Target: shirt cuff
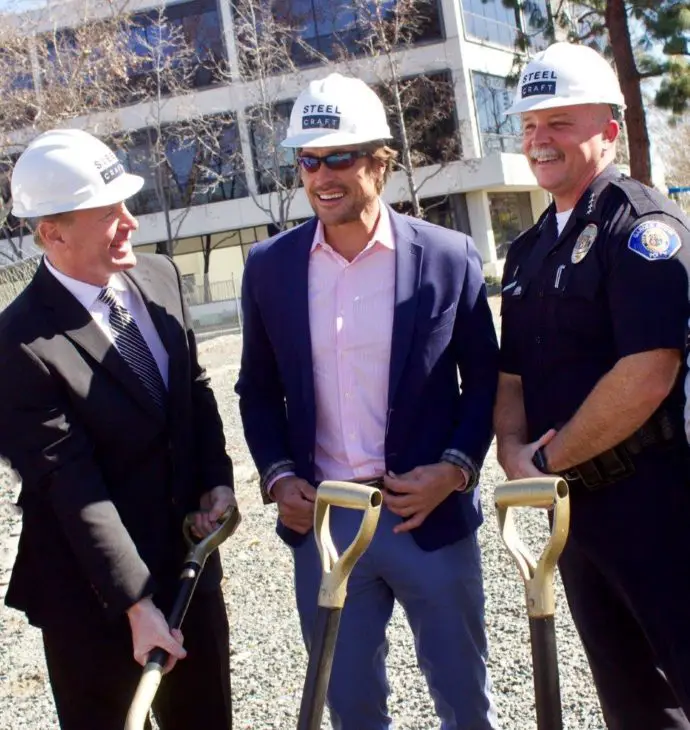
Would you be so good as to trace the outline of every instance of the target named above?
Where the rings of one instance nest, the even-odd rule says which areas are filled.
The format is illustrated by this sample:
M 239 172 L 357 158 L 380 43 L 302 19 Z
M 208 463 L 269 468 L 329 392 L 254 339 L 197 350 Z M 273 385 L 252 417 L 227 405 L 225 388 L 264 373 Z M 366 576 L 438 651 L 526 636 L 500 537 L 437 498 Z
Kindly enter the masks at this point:
M 279 473 L 274 477 L 266 484 L 265 491 L 269 498 L 273 501 L 271 494 L 272 489 L 276 482 L 282 478 L 290 476 L 295 476 L 295 471 L 285 471 Z
M 273 501 L 270 496 L 270 492 L 275 483 L 278 479 L 288 475 L 294 475 L 296 467 L 294 462 L 288 459 L 284 459 L 270 465 L 264 472 L 261 477 L 260 484 L 260 489 L 264 504 L 270 503 Z
M 465 471 L 467 477 L 467 481 L 464 488 L 457 490 L 466 493 L 471 491 L 477 486 L 479 475 L 479 470 L 474 460 L 462 452 L 456 449 L 446 449 L 441 456 L 441 460 L 455 465 L 461 468 Z

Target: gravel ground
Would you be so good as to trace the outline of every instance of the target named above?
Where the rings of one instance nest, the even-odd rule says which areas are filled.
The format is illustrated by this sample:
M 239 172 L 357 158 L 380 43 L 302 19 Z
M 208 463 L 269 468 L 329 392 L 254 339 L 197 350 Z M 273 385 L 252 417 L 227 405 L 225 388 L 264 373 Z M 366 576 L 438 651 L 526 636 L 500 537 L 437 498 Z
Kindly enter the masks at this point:
M 203 342 L 199 348 L 217 395 L 236 472 L 238 497 L 244 520 L 234 537 L 222 549 L 226 577 L 224 587 L 231 625 L 235 730 L 287 730 L 295 727 L 306 663 L 293 597 L 290 553 L 274 533 L 275 507 L 262 507 L 255 472 L 243 439 L 234 387 L 239 365 L 240 340 L 237 335 L 222 335 Z M 492 507 L 493 488 L 505 479 L 492 449 L 483 470 L 482 489 L 486 520 L 480 531 L 486 592 L 486 617 L 490 648 L 490 665 L 503 729 L 531 730 L 535 728 L 529 637 L 522 582 L 500 539 Z M 27 625 L 23 616 L 2 606 L 0 610 L 0 730 L 46 730 L 58 728 L 37 630 Z M 391 648 L 388 664 L 392 691 L 390 709 L 398 730 L 431 730 L 439 727 L 414 656 L 411 635 L 401 610 L 396 606 L 389 633 Z M 557 629 L 565 728 L 572 730 L 598 730 L 604 726 L 583 652 L 568 613 L 561 587 L 557 581 Z M 19 530 L 19 519 L 12 505 L 18 488 L 12 473 L 0 469 L 0 597 L 4 592 Z M 520 515 L 521 534 L 538 555 L 547 533 L 544 514 L 536 512 Z

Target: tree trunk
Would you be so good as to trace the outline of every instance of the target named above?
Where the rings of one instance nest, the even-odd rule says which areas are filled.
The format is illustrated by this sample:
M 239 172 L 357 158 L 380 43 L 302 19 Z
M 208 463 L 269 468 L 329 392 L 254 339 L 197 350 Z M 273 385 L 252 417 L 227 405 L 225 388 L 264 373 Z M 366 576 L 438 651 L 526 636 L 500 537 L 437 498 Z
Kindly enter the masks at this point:
M 652 185 L 650 143 L 640 85 L 641 79 L 635 63 L 624 0 L 607 0 L 605 18 L 615 61 L 626 105 L 625 118 L 629 143 L 631 176 L 647 185 Z
M 210 260 L 212 251 L 211 242 L 211 234 L 207 234 L 202 238 L 203 244 L 203 257 L 204 263 L 203 267 L 204 291 L 204 302 L 207 303 L 211 300 L 211 293 L 209 279 Z

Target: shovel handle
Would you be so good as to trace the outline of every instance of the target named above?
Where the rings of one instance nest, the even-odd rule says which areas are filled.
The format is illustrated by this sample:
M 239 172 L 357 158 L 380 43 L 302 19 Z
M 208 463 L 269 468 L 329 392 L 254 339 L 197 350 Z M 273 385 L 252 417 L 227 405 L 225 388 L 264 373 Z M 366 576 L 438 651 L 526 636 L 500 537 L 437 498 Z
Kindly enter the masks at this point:
M 380 489 L 350 482 L 326 481 L 321 483 L 317 489 L 314 513 L 314 526 L 316 540 L 322 563 L 322 577 L 318 601 L 318 605 L 325 608 L 342 608 L 345 602 L 347 583 L 350 574 L 355 564 L 371 543 L 378 522 L 382 501 Z M 339 557 L 330 532 L 329 518 L 331 505 L 360 510 L 364 513 L 357 535 Z
M 301 701 L 297 730 L 319 730 L 321 723 L 334 655 L 341 613 L 344 604 L 348 579 L 356 562 L 368 547 L 375 531 L 381 509 L 382 497 L 380 490 L 369 486 L 348 482 L 327 481 L 320 484 L 317 490 L 314 512 L 314 524 L 315 536 L 322 563 L 322 572 L 316 620 L 309 653 L 309 661 Z M 358 532 L 353 541 L 339 557 L 330 532 L 329 518 L 331 506 L 360 510 L 364 512 Z
M 496 488 L 494 498 L 498 522 L 502 538 L 514 560 L 525 584 L 528 615 L 533 618 L 555 615 L 555 605 L 553 582 L 555 567 L 565 545 L 569 527 L 569 492 L 567 483 L 561 477 L 545 477 L 510 481 Z M 552 524 L 551 535 L 540 558 L 537 562 L 519 537 L 512 512 L 519 507 L 533 507 L 552 510 Z
M 180 576 L 180 588 L 168 619 L 169 629 L 180 629 L 185 616 L 199 577 L 207 559 L 225 540 L 233 534 L 241 520 L 240 512 L 236 507 L 232 507 L 222 515 L 215 530 L 197 543 L 191 530 L 194 523 L 194 513 L 187 514 L 183 522 L 183 536 L 189 548 Z M 161 681 L 163 670 L 169 656 L 168 652 L 158 646 L 150 652 L 127 716 L 124 730 L 143 730 L 152 704 Z
M 239 508 L 232 506 L 218 519 L 218 527 L 208 535 L 201 539 L 196 538 L 192 531 L 196 511 L 185 516 L 183 523 L 183 535 L 189 549 L 184 563 L 195 562 L 202 568 L 208 556 L 235 532 L 241 521 L 241 516 Z

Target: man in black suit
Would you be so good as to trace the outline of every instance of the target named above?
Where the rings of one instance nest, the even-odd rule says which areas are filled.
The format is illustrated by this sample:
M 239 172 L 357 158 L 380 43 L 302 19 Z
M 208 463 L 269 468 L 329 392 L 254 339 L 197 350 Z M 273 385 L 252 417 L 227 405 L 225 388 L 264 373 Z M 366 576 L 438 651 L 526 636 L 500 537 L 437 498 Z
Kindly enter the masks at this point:
M 13 214 L 33 220 L 35 233 L 45 253 L 42 263 L 26 290 L 0 316 L 0 453 L 21 476 L 22 533 L 6 601 L 42 630 L 47 665 L 61 727 L 65 730 L 121 730 L 146 657 L 153 647 L 163 647 L 172 657 L 166 669 L 181 661 L 163 681 L 153 707 L 162 730 L 193 730 L 203 717 L 204 730 L 227 730 L 231 725 L 228 621 L 220 588 L 221 568 L 217 552 L 209 559 L 187 614 L 183 633 L 169 631 L 165 616 L 173 600 L 185 547 L 180 530 L 184 514 L 201 509 L 195 528 L 200 535 L 209 533 L 220 516 L 235 503 L 231 461 L 226 454 L 223 428 L 209 380 L 199 363 L 177 269 L 167 257 L 134 255 L 129 237 L 138 225 L 123 202 L 141 188 L 143 179 L 126 173 L 114 154 L 96 138 L 77 130 L 54 130 L 37 137 L 19 158 L 12 177 Z

